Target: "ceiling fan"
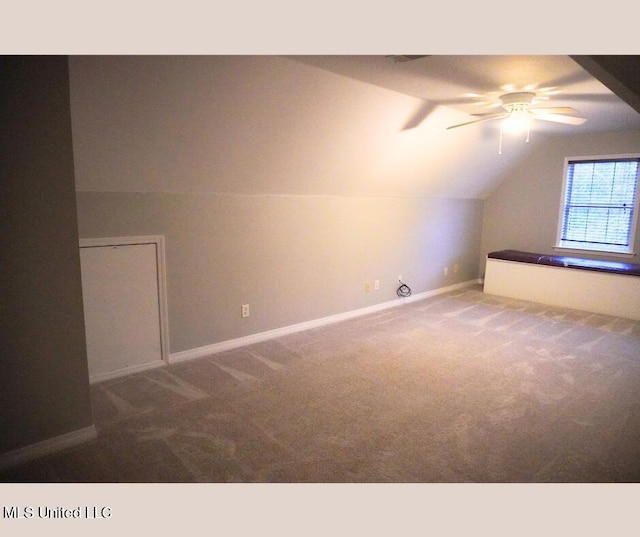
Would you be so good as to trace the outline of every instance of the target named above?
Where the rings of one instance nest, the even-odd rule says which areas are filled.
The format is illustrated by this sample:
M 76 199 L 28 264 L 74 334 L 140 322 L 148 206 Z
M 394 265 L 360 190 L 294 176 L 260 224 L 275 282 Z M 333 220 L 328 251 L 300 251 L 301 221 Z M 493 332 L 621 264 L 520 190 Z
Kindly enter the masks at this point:
M 526 92 L 514 92 L 503 94 L 500 99 L 504 112 L 472 114 L 471 115 L 480 118 L 471 121 L 446 127 L 452 129 L 480 122 L 504 119 L 502 128 L 506 131 L 519 132 L 529 129 L 531 119 L 541 120 L 574 125 L 582 125 L 587 119 L 572 115 L 580 113 L 575 109 L 570 107 L 542 107 L 532 108 L 531 105 L 536 93 Z

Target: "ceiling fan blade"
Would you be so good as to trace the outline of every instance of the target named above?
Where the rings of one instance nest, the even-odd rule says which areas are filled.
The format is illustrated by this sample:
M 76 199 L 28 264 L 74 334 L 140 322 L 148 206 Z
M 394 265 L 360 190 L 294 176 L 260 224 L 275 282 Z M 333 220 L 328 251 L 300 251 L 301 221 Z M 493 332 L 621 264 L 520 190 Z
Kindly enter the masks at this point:
M 424 101 L 417 111 L 413 115 L 405 124 L 402 128 L 403 131 L 412 129 L 418 127 L 422 122 L 426 120 L 429 115 L 436 109 L 438 105 L 430 101 Z
M 586 118 L 568 116 L 557 114 L 537 114 L 533 117 L 536 119 L 572 125 L 580 125 L 587 121 Z
M 447 127 L 447 130 L 472 124 L 496 119 L 506 118 L 509 114 L 490 114 L 485 117 L 471 121 Z
M 536 115 L 539 114 L 577 114 L 580 112 L 574 108 L 568 107 L 537 107 L 535 108 L 529 108 L 529 111 Z
M 478 117 L 489 117 L 491 116 L 496 117 L 505 116 L 508 114 L 504 112 L 497 113 L 495 112 L 490 112 L 492 113 L 476 113 L 470 114 L 471 116 Z

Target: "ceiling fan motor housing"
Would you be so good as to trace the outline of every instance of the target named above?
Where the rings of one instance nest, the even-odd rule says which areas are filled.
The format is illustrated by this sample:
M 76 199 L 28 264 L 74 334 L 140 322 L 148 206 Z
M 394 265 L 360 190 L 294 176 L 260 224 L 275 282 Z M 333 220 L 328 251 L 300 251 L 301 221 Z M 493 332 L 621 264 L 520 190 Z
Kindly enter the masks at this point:
M 531 92 L 515 92 L 501 95 L 500 99 L 504 108 L 509 112 L 517 110 L 526 111 L 528 107 L 532 102 L 535 94 Z

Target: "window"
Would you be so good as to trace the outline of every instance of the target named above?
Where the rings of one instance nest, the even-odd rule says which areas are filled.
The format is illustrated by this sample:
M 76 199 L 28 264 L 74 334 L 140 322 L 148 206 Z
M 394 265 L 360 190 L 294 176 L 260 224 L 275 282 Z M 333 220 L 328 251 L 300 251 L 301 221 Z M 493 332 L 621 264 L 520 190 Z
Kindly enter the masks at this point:
M 638 208 L 638 179 L 640 156 L 626 156 L 594 159 L 567 159 L 565 167 L 564 189 L 558 233 L 557 247 L 625 254 L 632 254 Z

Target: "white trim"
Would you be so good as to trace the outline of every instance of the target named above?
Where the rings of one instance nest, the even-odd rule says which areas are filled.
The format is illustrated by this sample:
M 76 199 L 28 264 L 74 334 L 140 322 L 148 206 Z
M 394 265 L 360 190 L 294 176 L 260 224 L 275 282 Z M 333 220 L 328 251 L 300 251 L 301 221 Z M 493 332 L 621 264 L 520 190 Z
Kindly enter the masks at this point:
M 2 470 L 48 455 L 79 445 L 97 438 L 97 431 L 94 425 L 58 436 L 8 452 L 0 454 L 0 470 Z
M 149 370 L 167 365 L 169 361 L 164 359 L 123 368 L 113 371 L 92 375 L 89 380 L 90 385 L 101 382 Z
M 587 254 L 596 255 L 609 257 L 632 258 L 636 256 L 635 252 L 626 253 L 609 251 L 586 249 L 571 248 L 559 246 L 554 246 L 553 249 L 566 254 L 577 254 L 582 255 Z
M 178 363 L 253 344 L 314 328 L 320 327 L 380 311 L 412 302 L 424 299 L 451 291 L 481 283 L 480 278 L 446 287 L 424 292 L 404 298 L 400 298 L 371 306 L 304 322 L 221 342 L 201 347 L 170 354 L 169 363 Z
M 156 260 L 160 325 L 161 361 L 138 365 L 90 377 L 90 383 L 98 382 L 161 366 L 169 363 L 169 335 L 167 289 L 166 280 L 166 264 L 165 241 L 163 235 L 152 235 L 148 236 L 111 237 L 97 238 L 86 238 L 78 240 L 80 248 L 152 244 L 156 246 Z

